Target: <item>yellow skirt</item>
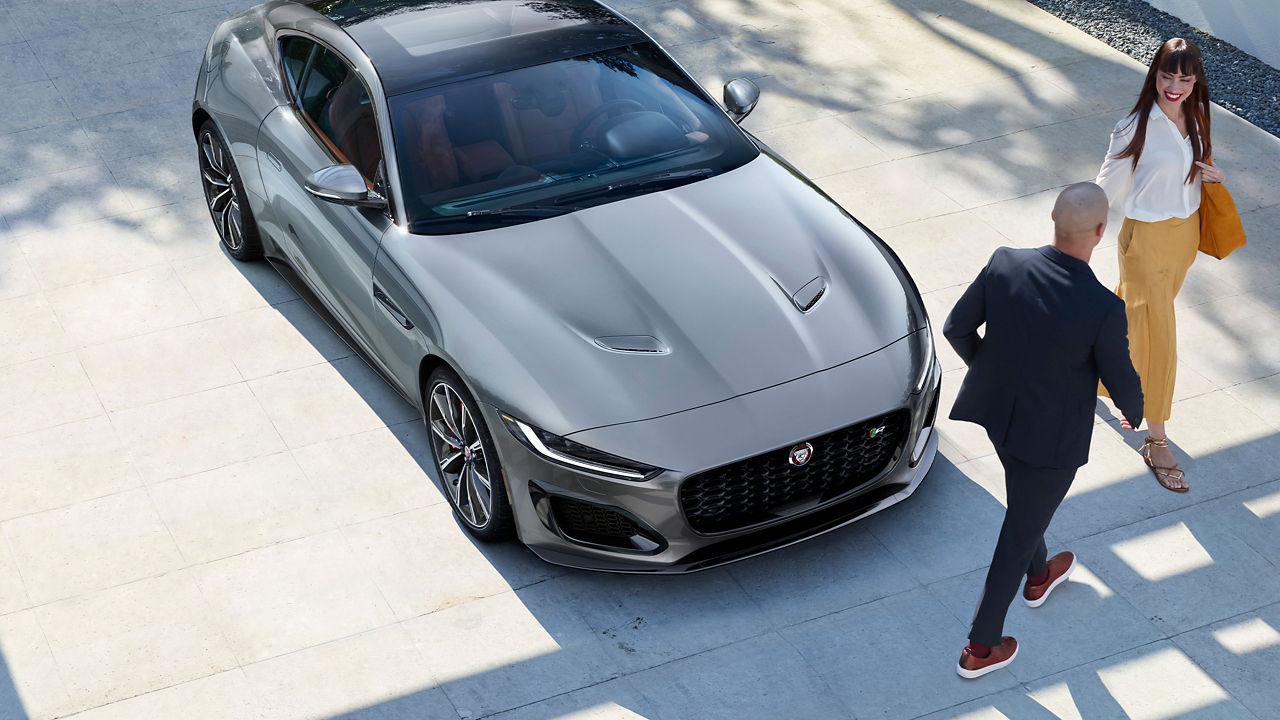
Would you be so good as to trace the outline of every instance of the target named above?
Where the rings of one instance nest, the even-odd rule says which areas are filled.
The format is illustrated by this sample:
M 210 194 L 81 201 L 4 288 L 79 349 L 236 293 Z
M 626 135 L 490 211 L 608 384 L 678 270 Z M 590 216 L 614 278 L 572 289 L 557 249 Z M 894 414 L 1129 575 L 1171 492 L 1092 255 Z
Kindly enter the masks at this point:
M 1119 283 L 1115 293 L 1125 301 L 1130 352 L 1133 364 L 1140 377 L 1144 396 L 1144 416 L 1148 422 L 1166 422 L 1170 416 L 1176 373 L 1176 325 L 1174 311 L 1174 300 L 1196 255 L 1199 242 L 1199 212 L 1187 218 L 1177 218 L 1151 223 L 1125 218 L 1118 237 Z

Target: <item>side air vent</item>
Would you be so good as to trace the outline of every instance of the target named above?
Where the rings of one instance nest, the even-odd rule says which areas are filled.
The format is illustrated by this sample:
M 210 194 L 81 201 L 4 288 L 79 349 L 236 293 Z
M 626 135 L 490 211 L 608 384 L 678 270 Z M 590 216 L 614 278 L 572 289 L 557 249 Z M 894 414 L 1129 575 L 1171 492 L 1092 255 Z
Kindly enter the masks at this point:
M 670 350 L 660 341 L 654 337 L 646 335 L 632 335 L 628 336 L 610 336 L 596 338 L 595 343 L 601 348 L 615 352 L 642 354 L 666 354 Z

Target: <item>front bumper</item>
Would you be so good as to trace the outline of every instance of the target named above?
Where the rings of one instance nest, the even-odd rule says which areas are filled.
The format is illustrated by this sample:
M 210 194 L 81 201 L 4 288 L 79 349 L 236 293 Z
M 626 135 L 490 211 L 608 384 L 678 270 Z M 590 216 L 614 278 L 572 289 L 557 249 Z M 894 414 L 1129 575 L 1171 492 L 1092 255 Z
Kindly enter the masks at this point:
M 604 451 L 666 468 L 662 474 L 643 482 L 616 480 L 582 473 L 547 461 L 510 437 L 491 406 L 483 406 L 501 460 L 520 538 L 538 557 L 555 564 L 607 571 L 647 573 L 684 573 L 709 568 L 774 550 L 846 525 L 908 498 L 920 484 L 936 456 L 937 438 L 934 428 L 941 373 L 936 361 L 922 393 L 911 393 L 912 344 L 906 338 L 886 348 L 832 369 L 718 403 L 654 419 L 573 433 L 571 439 Z M 678 501 L 681 483 L 689 476 L 766 452 L 786 449 L 800 442 L 900 408 L 909 413 L 906 435 L 883 472 L 842 495 L 787 516 L 736 531 L 704 534 L 692 529 Z M 567 530 L 552 511 L 552 498 L 560 506 L 603 508 L 638 530 L 636 540 L 621 548 Z

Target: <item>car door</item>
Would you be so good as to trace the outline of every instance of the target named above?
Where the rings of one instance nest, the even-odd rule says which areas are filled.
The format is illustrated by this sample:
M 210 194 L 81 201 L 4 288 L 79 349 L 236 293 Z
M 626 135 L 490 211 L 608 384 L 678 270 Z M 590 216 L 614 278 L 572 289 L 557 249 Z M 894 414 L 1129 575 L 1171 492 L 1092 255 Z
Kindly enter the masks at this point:
M 338 53 L 308 37 L 289 34 L 281 39 L 281 52 L 292 103 L 277 108 L 266 117 L 258 133 L 258 159 L 272 219 L 271 231 L 288 260 L 342 325 L 369 352 L 372 346 L 374 304 L 372 288 L 373 265 L 380 239 L 393 222 L 384 210 L 333 203 L 306 192 L 304 183 L 313 172 L 337 164 L 355 165 L 370 188 L 382 188 L 383 156 L 373 103 L 363 80 Z

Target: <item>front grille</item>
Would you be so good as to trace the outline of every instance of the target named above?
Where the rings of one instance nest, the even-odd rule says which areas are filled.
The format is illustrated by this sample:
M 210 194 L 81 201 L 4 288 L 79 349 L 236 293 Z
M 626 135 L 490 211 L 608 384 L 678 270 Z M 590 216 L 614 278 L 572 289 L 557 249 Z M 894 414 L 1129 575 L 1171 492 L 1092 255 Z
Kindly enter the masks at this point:
M 682 483 L 679 493 L 681 506 L 691 527 L 699 533 L 708 534 L 732 531 L 783 517 L 816 506 L 845 494 L 880 475 L 898 455 L 907 435 L 910 414 L 905 410 L 898 410 L 810 440 L 813 447 L 812 459 L 806 464 L 798 467 L 789 464 L 790 446 L 691 476 Z
M 565 534 L 575 539 L 599 544 L 631 547 L 629 539 L 641 533 L 637 523 L 620 513 L 602 506 L 562 497 L 552 499 L 556 523 Z

